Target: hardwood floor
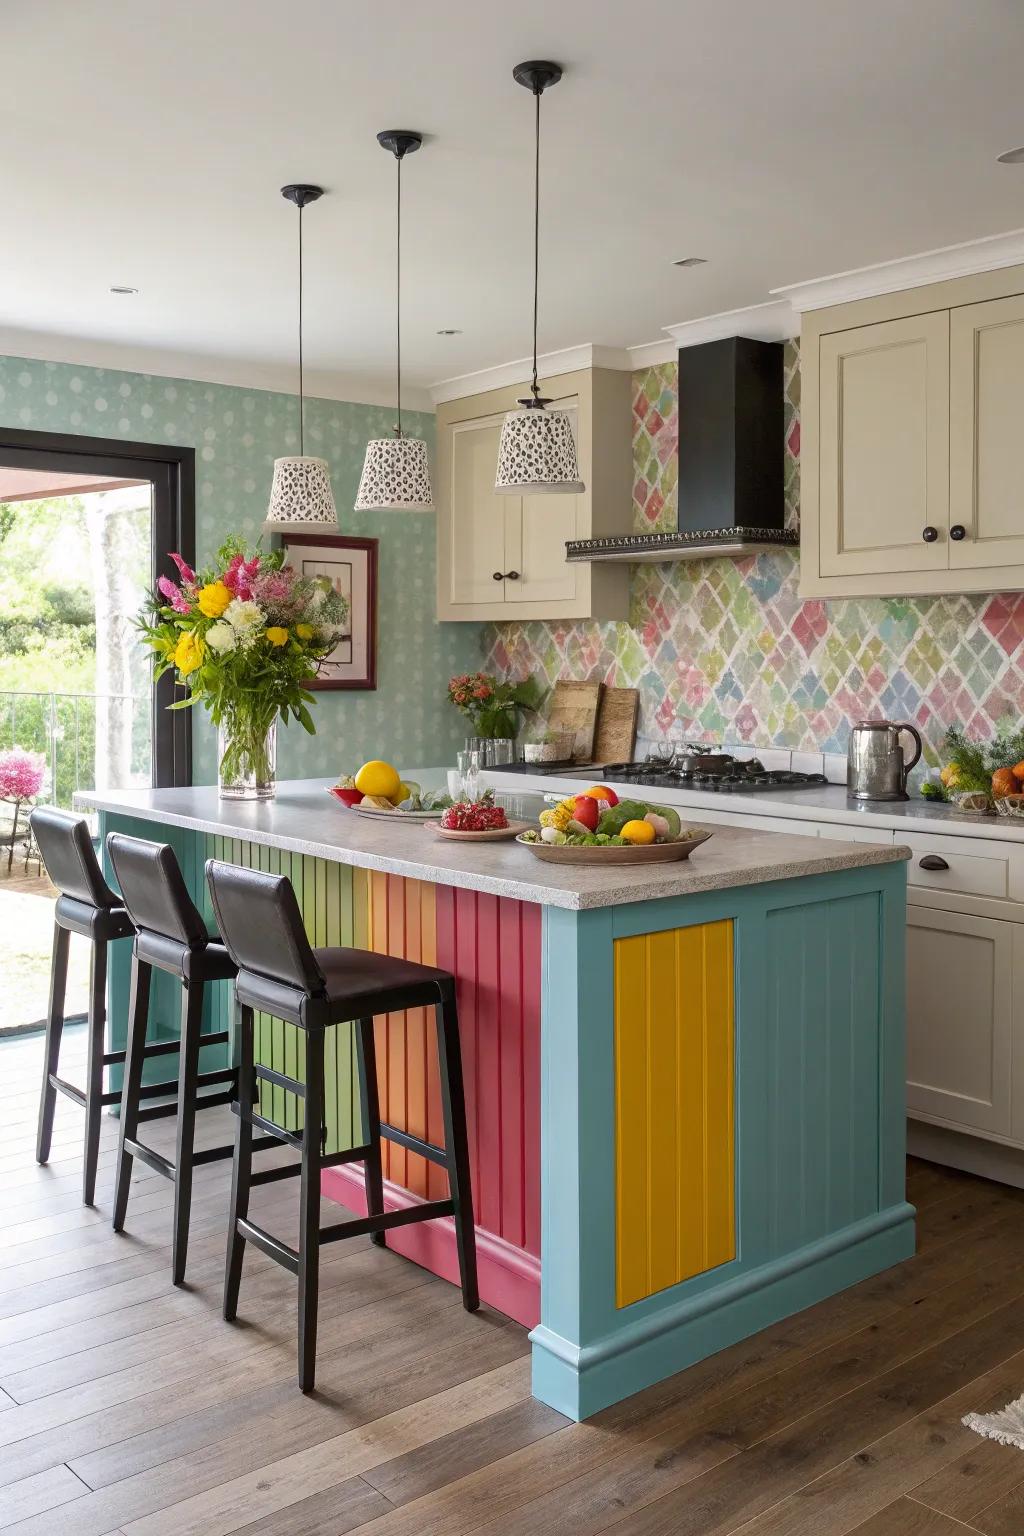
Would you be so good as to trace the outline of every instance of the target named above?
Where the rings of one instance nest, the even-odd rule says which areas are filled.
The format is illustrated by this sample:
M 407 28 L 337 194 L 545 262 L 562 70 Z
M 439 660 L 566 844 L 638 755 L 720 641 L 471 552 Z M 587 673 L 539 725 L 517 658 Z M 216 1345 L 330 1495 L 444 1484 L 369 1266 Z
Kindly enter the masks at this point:
M 247 1255 L 238 1325 L 220 1319 L 228 1172 L 224 1163 L 197 1170 L 187 1288 L 175 1291 L 169 1280 L 171 1186 L 144 1170 L 135 1179 L 126 1232 L 118 1238 L 109 1227 L 116 1122 L 105 1121 L 97 1209 L 79 1204 L 82 1112 L 60 1099 L 51 1165 L 37 1169 L 33 1152 L 42 1038 L 32 1035 L 0 1044 L 0 1530 L 22 1536 L 385 1536 L 575 1536 L 606 1531 L 618 1536 L 843 1536 L 1018 1536 L 1024 1529 L 1024 1453 L 982 1440 L 959 1424 L 962 1413 L 996 1408 L 1024 1391 L 1024 1194 L 923 1163 L 910 1163 L 909 1192 L 919 1211 L 920 1252 L 913 1260 L 796 1316 L 577 1426 L 531 1398 L 525 1331 L 493 1311 L 467 1316 L 455 1289 L 362 1238 L 324 1250 L 317 1394 L 304 1399 L 295 1387 L 295 1281 L 252 1249 Z M 293 1239 L 298 1188 L 288 1181 L 254 1191 L 253 1215 Z M 199 1117 L 204 1144 L 229 1138 L 230 1117 L 218 1109 Z M 82 1032 L 70 1031 L 62 1072 L 74 1079 Z M 155 1143 L 171 1145 L 173 1120 L 148 1127 Z

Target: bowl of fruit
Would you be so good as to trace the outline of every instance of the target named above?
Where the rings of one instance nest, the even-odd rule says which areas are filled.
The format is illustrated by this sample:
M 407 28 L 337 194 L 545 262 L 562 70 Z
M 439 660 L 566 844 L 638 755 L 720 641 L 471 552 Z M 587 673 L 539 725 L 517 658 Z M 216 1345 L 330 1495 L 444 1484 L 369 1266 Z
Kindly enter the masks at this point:
M 513 838 L 527 829 L 528 824 L 523 822 L 510 822 L 504 808 L 496 803 L 492 793 L 486 793 L 479 800 L 454 802 L 444 810 L 436 827 L 437 834 L 443 838 L 466 841 L 495 841 Z
M 683 826 L 676 808 L 652 804 L 632 798 L 620 800 L 612 788 L 597 784 L 586 791 L 560 800 L 540 814 L 538 827 L 519 834 L 515 840 L 543 861 L 555 863 L 642 864 L 683 860 L 713 835 L 708 830 Z
M 385 816 L 396 814 L 418 820 L 438 819 L 452 802 L 446 793 L 423 791 L 416 782 L 404 780 L 393 766 L 381 760 L 372 760 L 361 767 L 355 775 L 343 775 L 335 785 L 328 787 L 328 791 L 340 804 L 366 815 Z

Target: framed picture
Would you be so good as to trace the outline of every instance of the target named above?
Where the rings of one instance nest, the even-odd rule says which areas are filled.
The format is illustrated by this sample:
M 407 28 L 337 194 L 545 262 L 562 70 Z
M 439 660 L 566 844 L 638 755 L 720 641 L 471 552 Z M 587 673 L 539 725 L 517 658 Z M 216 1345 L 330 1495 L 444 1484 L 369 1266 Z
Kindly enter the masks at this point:
M 317 679 L 308 685 L 313 690 L 376 689 L 376 654 L 377 540 L 328 534 L 287 532 L 281 534 L 286 560 L 304 576 L 327 577 L 336 591 L 346 599 L 349 606 L 347 627 L 330 656 L 323 662 Z

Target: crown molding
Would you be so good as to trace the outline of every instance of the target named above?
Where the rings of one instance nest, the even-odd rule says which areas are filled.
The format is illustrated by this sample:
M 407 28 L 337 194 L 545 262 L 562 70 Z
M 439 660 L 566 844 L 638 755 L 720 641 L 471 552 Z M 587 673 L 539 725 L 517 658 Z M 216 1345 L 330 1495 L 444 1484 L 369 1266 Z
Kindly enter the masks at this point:
M 797 314 L 808 311 L 1024 263 L 1024 228 L 913 255 L 774 289 L 772 294 L 785 298 Z
M 787 300 L 782 299 L 686 321 L 664 327 L 678 349 L 735 336 L 742 336 L 757 340 L 772 341 L 787 340 L 799 334 L 799 319 Z
M 435 405 L 497 389 L 529 383 L 532 370 L 532 358 L 526 357 L 492 367 L 438 381 L 429 387 L 429 394 Z M 539 355 L 537 359 L 538 377 L 542 379 L 569 372 L 600 367 L 627 371 L 636 366 L 630 361 L 629 349 L 609 347 L 591 343 L 583 344 Z
M 0 354 L 24 359 L 109 370 L 296 395 L 297 372 L 294 367 L 263 364 L 253 361 L 174 352 L 81 337 L 0 327 Z M 394 379 L 377 381 L 333 371 L 306 369 L 306 396 L 354 404 L 394 407 Z M 431 413 L 433 406 L 428 390 L 403 386 L 403 408 Z
M 625 349 L 629 358 L 628 365 L 631 371 L 676 361 L 678 350 L 678 344 L 669 338 L 644 344 L 633 345 Z

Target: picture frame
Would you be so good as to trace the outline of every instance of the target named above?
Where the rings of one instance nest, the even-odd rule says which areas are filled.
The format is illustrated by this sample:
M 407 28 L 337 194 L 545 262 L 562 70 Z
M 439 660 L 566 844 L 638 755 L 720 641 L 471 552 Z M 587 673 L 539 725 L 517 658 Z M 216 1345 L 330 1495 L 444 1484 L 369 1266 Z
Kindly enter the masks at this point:
M 286 561 L 306 576 L 326 576 L 349 601 L 349 634 L 341 636 L 335 651 L 322 665 L 318 677 L 306 685 L 313 691 L 376 690 L 378 540 L 325 533 L 294 533 L 281 531 L 281 539 Z

